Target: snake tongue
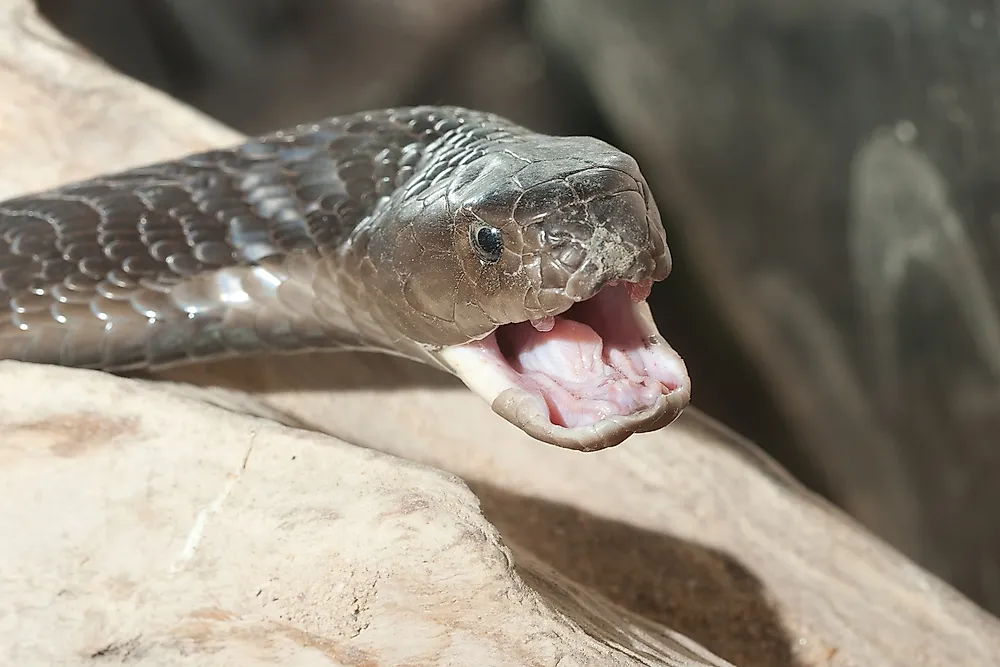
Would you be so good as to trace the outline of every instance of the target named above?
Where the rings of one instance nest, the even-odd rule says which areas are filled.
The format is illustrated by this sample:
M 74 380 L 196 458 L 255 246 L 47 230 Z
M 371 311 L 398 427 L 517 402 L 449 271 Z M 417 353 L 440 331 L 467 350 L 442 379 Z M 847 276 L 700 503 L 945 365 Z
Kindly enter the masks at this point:
M 660 337 L 644 300 L 650 286 L 641 283 L 606 286 L 595 296 L 554 317 L 502 326 L 486 339 L 439 351 L 440 358 L 474 391 L 491 404 L 494 411 L 539 440 L 573 449 L 594 450 L 617 444 L 633 433 L 652 430 L 669 424 L 689 402 L 690 384 L 682 359 Z

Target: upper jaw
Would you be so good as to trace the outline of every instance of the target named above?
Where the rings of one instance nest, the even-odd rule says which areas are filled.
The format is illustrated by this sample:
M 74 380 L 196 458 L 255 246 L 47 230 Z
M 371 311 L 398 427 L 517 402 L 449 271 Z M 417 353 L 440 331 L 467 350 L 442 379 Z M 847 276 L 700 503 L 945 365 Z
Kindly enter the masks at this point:
M 530 300 L 534 303 L 528 313 L 531 318 L 543 316 L 554 316 L 562 314 L 571 308 L 574 304 L 591 299 L 605 288 L 624 282 L 629 283 L 650 285 L 665 279 L 671 270 L 669 257 L 654 260 L 648 253 L 638 257 L 629 268 L 623 271 L 602 270 L 596 262 L 589 260 L 569 276 L 565 283 L 557 289 L 538 289 Z
M 670 257 L 662 255 L 655 259 L 651 252 L 647 251 L 636 254 L 631 263 L 616 267 L 613 262 L 605 263 L 589 259 L 568 278 L 564 289 L 565 295 L 574 302 L 584 301 L 592 298 L 605 287 L 623 282 L 632 283 L 652 283 L 661 281 L 666 278 L 670 271 Z

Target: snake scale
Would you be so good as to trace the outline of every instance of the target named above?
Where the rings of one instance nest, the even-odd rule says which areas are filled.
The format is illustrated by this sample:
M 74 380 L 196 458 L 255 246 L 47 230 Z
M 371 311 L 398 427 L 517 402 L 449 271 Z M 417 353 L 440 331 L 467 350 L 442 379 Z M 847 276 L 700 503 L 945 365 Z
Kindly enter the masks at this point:
M 0 202 L 0 296 L 8 306 L 0 312 L 0 358 L 114 371 L 148 369 L 211 359 L 318 350 L 378 350 L 419 360 L 455 374 L 504 418 L 539 440 L 568 448 L 594 450 L 670 423 L 689 402 L 690 383 L 682 360 L 658 333 L 645 300 L 652 285 L 670 273 L 670 256 L 658 210 L 635 159 L 596 138 L 541 135 L 493 114 L 452 107 L 416 107 L 378 110 L 335 117 L 250 139 L 240 145 L 107 175 Z

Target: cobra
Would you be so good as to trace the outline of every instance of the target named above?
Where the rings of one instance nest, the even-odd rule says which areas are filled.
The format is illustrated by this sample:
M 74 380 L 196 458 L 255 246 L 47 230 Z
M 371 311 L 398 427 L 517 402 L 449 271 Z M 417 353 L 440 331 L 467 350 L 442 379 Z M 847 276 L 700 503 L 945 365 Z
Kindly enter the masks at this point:
M 415 107 L 356 113 L 267 134 L 237 146 L 94 178 L 0 203 L 0 295 L 9 306 L 0 316 L 0 358 L 114 371 L 148 369 L 221 358 L 322 350 L 373 350 L 410 357 L 454 374 L 509 422 L 541 441 L 572 449 L 593 450 L 617 444 L 633 433 L 657 429 L 673 421 L 689 402 L 690 382 L 682 359 L 660 336 L 646 301 L 653 284 L 667 277 L 672 264 L 659 211 L 634 158 L 595 138 L 541 135 L 492 114 L 451 107 Z

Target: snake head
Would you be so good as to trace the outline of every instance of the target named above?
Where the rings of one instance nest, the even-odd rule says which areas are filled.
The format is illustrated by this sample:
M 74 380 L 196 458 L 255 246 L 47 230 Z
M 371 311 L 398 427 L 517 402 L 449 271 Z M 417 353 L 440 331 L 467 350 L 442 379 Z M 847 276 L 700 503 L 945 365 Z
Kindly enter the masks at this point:
M 433 354 L 508 421 L 540 440 L 572 449 L 593 450 L 617 444 L 633 433 L 657 429 L 672 422 L 690 401 L 690 383 L 683 360 L 660 336 L 645 300 L 654 282 L 668 277 L 671 261 L 659 212 L 635 159 L 594 138 L 533 136 L 530 142 L 511 141 L 503 150 L 487 156 L 449 189 L 453 246 L 460 269 L 456 278 L 455 324 L 471 341 L 437 347 Z
M 598 139 L 527 134 L 470 124 L 443 138 L 405 184 L 380 201 L 368 220 L 357 227 L 337 263 L 346 268 L 343 291 L 397 349 L 415 347 L 455 374 L 505 419 L 539 440 L 572 449 L 593 450 L 617 444 L 633 433 L 659 428 L 673 421 L 690 400 L 690 382 L 683 362 L 659 334 L 645 301 L 654 282 L 664 279 L 672 266 L 660 215 L 635 159 Z

